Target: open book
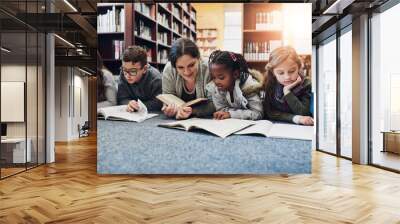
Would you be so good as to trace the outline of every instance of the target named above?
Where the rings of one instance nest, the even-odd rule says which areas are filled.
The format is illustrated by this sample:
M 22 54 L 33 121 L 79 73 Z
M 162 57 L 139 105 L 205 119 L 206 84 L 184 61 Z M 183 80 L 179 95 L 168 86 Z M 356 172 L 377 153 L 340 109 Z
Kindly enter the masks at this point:
M 147 119 L 157 116 L 157 114 L 152 114 L 148 113 L 147 108 L 140 100 L 138 100 L 139 106 L 139 110 L 136 112 L 128 112 L 126 111 L 127 105 L 114 106 L 108 107 L 100 108 L 97 110 L 98 116 L 99 119 L 112 120 L 121 120 L 126 121 L 141 122 Z
M 259 120 L 253 125 L 247 128 L 233 134 L 258 134 L 267 137 L 282 138 L 293 139 L 308 140 L 312 140 L 313 136 L 313 126 L 309 126 L 290 124 L 278 123 L 274 123 L 270 121 L 266 120 Z
M 255 123 L 254 121 L 247 120 L 233 119 L 217 120 L 211 119 L 191 118 L 191 119 L 179 121 L 163 124 L 159 124 L 159 126 L 164 127 L 182 129 L 188 131 L 192 129 L 201 129 L 207 131 L 220 137 L 224 138 Z
M 172 94 L 161 94 L 155 97 L 165 104 L 168 105 L 174 104 L 179 107 L 189 107 L 198 103 L 207 101 L 207 98 L 199 98 L 192 100 L 188 102 L 184 102 L 183 100 Z

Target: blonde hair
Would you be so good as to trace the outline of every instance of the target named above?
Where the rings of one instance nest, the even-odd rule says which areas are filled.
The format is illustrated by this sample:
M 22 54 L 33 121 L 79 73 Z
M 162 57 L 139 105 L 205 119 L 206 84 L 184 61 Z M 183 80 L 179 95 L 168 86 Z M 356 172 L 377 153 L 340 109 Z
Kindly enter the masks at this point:
M 275 87 L 278 83 L 273 73 L 274 68 L 275 68 L 279 65 L 285 61 L 289 59 L 293 61 L 298 65 L 299 75 L 303 77 L 302 70 L 302 62 L 296 51 L 293 47 L 289 46 L 284 46 L 278 48 L 274 50 L 270 53 L 269 60 L 266 66 L 265 65 L 266 72 L 266 76 L 264 80 L 265 99 L 264 102 L 268 104 L 272 99 L 273 97 Z

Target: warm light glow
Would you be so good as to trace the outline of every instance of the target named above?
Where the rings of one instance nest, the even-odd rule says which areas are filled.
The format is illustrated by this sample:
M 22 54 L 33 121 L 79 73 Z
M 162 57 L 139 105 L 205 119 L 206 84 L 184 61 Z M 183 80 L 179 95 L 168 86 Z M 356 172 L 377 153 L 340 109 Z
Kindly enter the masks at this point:
M 311 38 L 312 30 L 312 18 L 311 3 L 292 3 L 288 4 L 283 4 L 283 45 L 290 45 L 295 48 L 298 54 L 312 54 L 312 36 Z

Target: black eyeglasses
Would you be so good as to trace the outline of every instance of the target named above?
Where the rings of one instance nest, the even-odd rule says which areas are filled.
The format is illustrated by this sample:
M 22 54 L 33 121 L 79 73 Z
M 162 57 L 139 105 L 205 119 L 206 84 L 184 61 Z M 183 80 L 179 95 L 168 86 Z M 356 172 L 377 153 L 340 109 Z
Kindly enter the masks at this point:
M 132 76 L 136 76 L 138 75 L 138 69 L 125 70 L 122 66 L 120 69 L 124 74 L 124 75 L 128 76 L 126 75 Z M 140 70 L 144 69 L 142 68 L 140 69 L 139 70 Z

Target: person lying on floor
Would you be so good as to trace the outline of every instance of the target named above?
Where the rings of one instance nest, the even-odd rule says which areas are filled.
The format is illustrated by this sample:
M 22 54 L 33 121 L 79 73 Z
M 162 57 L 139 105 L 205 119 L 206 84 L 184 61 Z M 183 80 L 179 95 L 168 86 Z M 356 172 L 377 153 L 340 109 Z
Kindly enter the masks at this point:
M 210 71 L 213 82 L 209 83 L 207 86 L 212 94 L 213 103 L 217 111 L 213 113 L 214 119 L 224 119 L 231 118 L 251 120 L 258 120 L 263 118 L 263 110 L 262 101 L 260 97 L 260 91 L 262 87 L 262 74 L 255 70 L 249 70 L 246 61 L 242 55 L 227 51 L 216 50 L 210 55 L 209 62 Z
M 201 59 L 200 52 L 196 43 L 189 39 L 185 38 L 180 38 L 173 43 L 169 55 L 169 60 L 164 69 L 162 79 L 162 84 L 163 94 L 172 94 L 186 102 L 200 98 L 206 98 L 208 99 L 207 103 L 188 107 L 179 107 L 176 105 L 164 105 L 162 110 L 166 116 L 178 119 L 186 119 L 192 116 L 197 117 L 210 117 L 215 110 L 210 94 L 206 91 L 206 86 L 210 81 L 208 64 Z
M 304 125 L 313 125 L 314 121 L 311 115 L 310 109 L 311 91 L 311 81 L 303 76 L 301 72 L 302 65 L 301 60 L 294 48 L 288 46 L 278 48 L 271 52 L 269 59 L 269 63 L 266 66 L 266 77 L 264 85 L 265 94 L 264 107 L 265 118 L 267 119 L 287 122 Z
M 147 54 L 145 50 L 138 46 L 130 46 L 124 51 L 120 76 L 120 82 L 118 86 L 117 99 L 118 105 L 127 105 L 127 111 L 131 112 L 139 110 L 139 105 L 138 100 L 142 101 L 149 111 L 160 111 L 162 104 L 156 97 L 158 95 L 162 93 L 162 81 L 160 72 L 149 64 L 147 62 Z

